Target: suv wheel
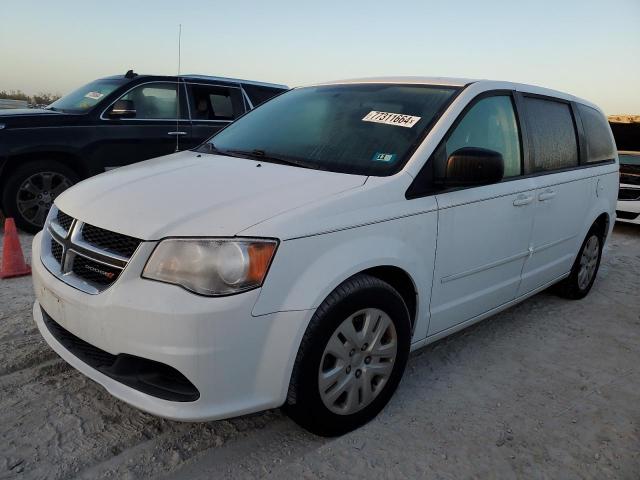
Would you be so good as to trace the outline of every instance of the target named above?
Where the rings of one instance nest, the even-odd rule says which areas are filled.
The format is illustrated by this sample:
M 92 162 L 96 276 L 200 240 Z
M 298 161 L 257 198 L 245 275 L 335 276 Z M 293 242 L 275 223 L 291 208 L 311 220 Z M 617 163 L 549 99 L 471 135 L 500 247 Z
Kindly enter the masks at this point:
M 360 274 L 348 280 L 331 293 L 315 313 L 304 335 L 295 363 L 285 410 L 294 421 L 314 433 L 325 436 L 341 435 L 362 425 L 376 416 L 388 402 L 396 389 L 404 371 L 409 354 L 411 330 L 408 310 L 400 294 L 384 281 L 364 274 Z
M 78 177 L 75 172 L 60 162 L 52 161 L 33 161 L 20 166 L 9 175 L 5 182 L 2 197 L 2 203 L 7 217 L 13 217 L 18 227 L 24 231 L 34 233 L 42 229 L 49 210 L 55 199 L 58 195 L 78 181 Z
M 596 278 L 601 259 L 603 244 L 602 236 L 598 228 L 593 226 L 587 235 L 580 249 L 569 276 L 558 285 L 558 290 L 559 294 L 566 298 L 573 299 L 580 299 L 585 297 L 589 292 Z

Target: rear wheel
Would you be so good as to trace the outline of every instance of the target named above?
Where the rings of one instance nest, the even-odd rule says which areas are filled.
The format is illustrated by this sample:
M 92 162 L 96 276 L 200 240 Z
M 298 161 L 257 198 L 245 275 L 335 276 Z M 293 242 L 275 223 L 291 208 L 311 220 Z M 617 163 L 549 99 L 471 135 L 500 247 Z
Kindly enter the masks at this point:
M 348 280 L 330 294 L 316 312 L 306 331 L 297 356 L 285 410 L 299 424 L 314 433 L 325 436 L 341 435 L 362 425 L 375 417 L 391 398 L 403 374 L 408 357 L 410 341 L 410 322 L 408 310 L 400 294 L 385 282 L 374 277 L 360 274 Z
M 575 299 L 580 299 L 585 297 L 589 292 L 595 280 L 600 265 L 603 243 L 602 235 L 598 228 L 594 225 L 587 235 L 582 245 L 569 276 L 564 280 L 558 284 L 558 293 L 566 298 Z
M 2 203 L 7 217 L 13 217 L 18 227 L 26 232 L 34 233 L 42 229 L 48 212 L 56 197 L 79 180 L 77 174 L 65 165 L 56 161 L 33 161 L 20 166 L 10 174 L 4 184 L 2 199 Z

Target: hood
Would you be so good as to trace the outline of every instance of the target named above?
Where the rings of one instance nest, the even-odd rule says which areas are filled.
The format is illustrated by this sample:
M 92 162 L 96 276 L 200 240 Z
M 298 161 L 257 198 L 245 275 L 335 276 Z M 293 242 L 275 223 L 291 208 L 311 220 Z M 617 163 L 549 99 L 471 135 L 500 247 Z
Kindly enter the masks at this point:
M 7 132 L 14 128 L 32 128 L 52 126 L 72 125 L 77 123 L 81 119 L 85 118 L 87 114 L 72 114 L 43 109 L 0 109 L 0 123 L 6 125 L 2 131 Z
M 62 113 L 44 109 L 36 108 L 26 108 L 24 109 L 0 109 L 0 118 L 4 118 L 12 116 L 16 116 L 33 115 L 33 116 L 40 115 L 59 115 Z
M 65 192 L 56 199 L 56 205 L 67 214 L 96 226 L 146 240 L 155 240 L 169 236 L 232 236 L 251 226 L 287 211 L 362 185 L 368 177 L 314 170 L 251 160 L 187 151 L 139 163 L 107 172 L 83 181 Z

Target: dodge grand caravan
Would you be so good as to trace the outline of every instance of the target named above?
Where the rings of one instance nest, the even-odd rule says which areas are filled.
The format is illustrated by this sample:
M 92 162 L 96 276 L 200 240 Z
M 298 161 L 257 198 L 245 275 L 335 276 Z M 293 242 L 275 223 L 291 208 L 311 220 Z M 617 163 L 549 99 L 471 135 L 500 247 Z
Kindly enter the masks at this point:
M 470 325 L 551 286 L 570 300 L 585 297 L 594 283 L 604 245 L 614 223 L 618 178 L 618 159 L 610 129 L 602 112 L 593 104 L 564 93 L 508 82 L 418 78 L 384 78 L 336 82 L 294 89 L 261 105 L 224 129 L 196 149 L 124 167 L 81 182 L 58 197 L 42 231 L 34 238 L 34 318 L 43 337 L 61 357 L 125 402 L 162 417 L 192 421 L 224 418 L 282 406 L 296 422 L 321 435 L 339 435 L 372 419 L 389 400 L 403 375 L 409 352 Z

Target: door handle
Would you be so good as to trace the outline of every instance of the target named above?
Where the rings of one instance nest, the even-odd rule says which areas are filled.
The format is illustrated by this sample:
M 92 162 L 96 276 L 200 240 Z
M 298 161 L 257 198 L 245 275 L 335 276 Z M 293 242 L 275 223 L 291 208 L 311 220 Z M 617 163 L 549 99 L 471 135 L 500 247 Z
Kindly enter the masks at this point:
M 167 133 L 169 134 L 167 135 L 178 136 L 187 135 L 187 132 L 181 131 L 172 131 Z
M 513 205 L 518 207 L 520 206 L 524 206 L 530 204 L 533 200 L 533 196 L 529 195 L 525 195 L 521 194 L 516 197 L 513 202 Z
M 540 201 L 544 201 L 549 200 L 555 197 L 556 196 L 556 192 L 552 190 L 548 189 L 550 190 L 546 190 L 538 195 L 538 200 Z

